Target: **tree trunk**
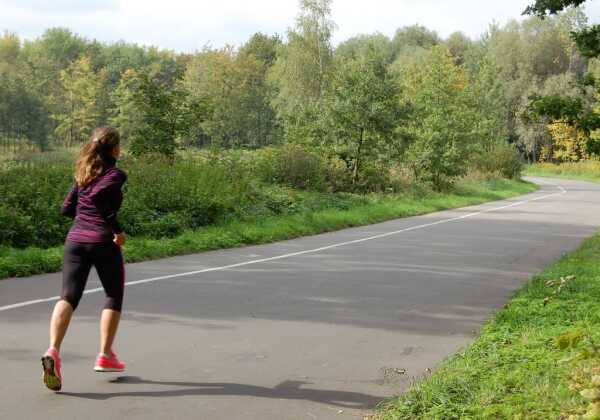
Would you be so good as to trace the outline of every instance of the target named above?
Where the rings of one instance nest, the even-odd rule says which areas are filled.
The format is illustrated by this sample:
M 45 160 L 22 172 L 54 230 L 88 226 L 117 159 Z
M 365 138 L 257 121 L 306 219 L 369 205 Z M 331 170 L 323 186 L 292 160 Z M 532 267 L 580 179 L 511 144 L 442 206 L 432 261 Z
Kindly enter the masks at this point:
M 355 164 L 353 170 L 353 184 L 356 184 L 358 180 L 359 171 L 360 163 L 361 153 L 364 137 L 364 128 L 360 128 L 360 135 L 355 162 Z

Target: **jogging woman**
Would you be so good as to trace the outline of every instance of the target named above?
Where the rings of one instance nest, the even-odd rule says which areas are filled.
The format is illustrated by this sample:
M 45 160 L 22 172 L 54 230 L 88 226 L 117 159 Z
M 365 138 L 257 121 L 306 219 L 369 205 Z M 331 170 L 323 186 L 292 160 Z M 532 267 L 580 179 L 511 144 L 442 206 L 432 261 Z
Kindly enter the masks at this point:
M 43 372 L 43 381 L 50 390 L 59 391 L 62 386 L 60 348 L 72 316 L 78 305 L 83 293 L 91 267 L 94 265 L 107 296 L 100 322 L 100 350 L 93 370 L 101 372 L 119 372 L 125 369 L 124 364 L 119 361 L 112 349 L 120 318 L 124 291 L 124 265 L 121 247 L 125 241 L 125 235 L 117 220 L 117 214 L 123 199 L 121 188 L 126 180 L 126 173 L 114 166 L 120 154 L 120 137 L 116 129 L 109 126 L 103 126 L 96 129 L 87 144 L 82 149 L 75 169 L 75 183 L 65 199 L 60 213 L 75 220 L 67 236 L 64 247 L 63 281 L 61 297 L 54 309 L 50 323 L 50 346 L 42 358 Z

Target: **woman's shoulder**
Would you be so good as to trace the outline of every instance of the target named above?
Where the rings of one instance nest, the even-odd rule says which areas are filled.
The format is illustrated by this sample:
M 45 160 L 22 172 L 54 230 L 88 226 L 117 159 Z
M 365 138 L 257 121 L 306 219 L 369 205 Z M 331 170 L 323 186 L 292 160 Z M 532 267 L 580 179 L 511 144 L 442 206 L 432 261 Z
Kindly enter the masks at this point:
M 104 176 L 106 180 L 106 181 L 113 182 L 121 184 L 125 183 L 127 179 L 127 175 L 126 172 L 121 169 L 116 167 L 115 165 L 107 170 Z

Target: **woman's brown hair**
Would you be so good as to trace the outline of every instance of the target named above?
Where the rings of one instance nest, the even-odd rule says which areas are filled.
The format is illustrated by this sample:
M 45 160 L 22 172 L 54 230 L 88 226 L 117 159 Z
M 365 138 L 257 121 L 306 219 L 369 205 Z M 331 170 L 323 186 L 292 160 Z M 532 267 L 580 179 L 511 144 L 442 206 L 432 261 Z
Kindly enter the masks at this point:
M 118 131 L 114 128 L 110 126 L 102 126 L 95 129 L 88 143 L 83 146 L 76 164 L 75 175 L 75 180 L 78 186 L 83 188 L 87 186 L 105 170 L 109 162 L 113 159 L 112 152 L 120 143 L 120 137 Z

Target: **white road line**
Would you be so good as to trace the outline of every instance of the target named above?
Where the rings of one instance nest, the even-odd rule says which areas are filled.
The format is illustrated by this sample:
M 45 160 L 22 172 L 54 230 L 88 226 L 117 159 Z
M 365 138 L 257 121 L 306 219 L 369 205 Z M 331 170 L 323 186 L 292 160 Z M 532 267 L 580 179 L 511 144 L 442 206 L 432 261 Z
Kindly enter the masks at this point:
M 145 279 L 135 281 L 127 282 L 125 286 L 130 286 L 154 282 L 169 279 L 235 268 L 260 263 L 278 260 L 306 254 L 314 253 L 326 250 L 383 238 L 398 234 L 470 218 L 482 214 L 497 211 L 509 208 L 559 195 L 567 194 L 567 191 L 559 185 L 547 184 L 555 186 L 559 189 L 559 192 L 509 204 L 504 206 L 488 209 L 434 222 L 410 227 L 386 233 L 350 241 L 337 243 L 317 248 L 267 258 L 252 260 L 224 266 L 210 268 L 194 271 Z M 40 303 L 51 302 L 60 299 L 59 295 L 53 297 L 33 300 L 0 307 L 0 312 L 32 305 Z M 85 290 L 83 294 L 89 294 L 103 291 L 102 287 Z

